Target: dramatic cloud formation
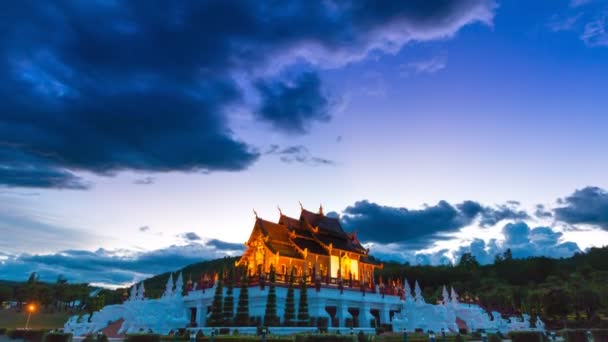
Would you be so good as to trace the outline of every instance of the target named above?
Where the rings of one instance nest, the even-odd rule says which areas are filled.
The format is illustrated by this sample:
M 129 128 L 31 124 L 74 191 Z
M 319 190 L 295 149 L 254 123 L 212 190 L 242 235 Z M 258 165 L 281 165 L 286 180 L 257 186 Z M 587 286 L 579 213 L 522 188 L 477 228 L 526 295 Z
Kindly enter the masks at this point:
M 451 37 L 464 25 L 475 22 L 491 24 L 496 4 L 488 0 L 382 3 L 363 1 L 269 3 L 265 1 L 244 1 L 222 0 L 153 4 L 142 2 L 68 2 L 39 3 L 15 2 L 4 6 L 0 19 L 7 30 L 0 30 L 0 97 L 0 183 L 6 186 L 82 189 L 88 186 L 73 172 L 88 171 L 107 176 L 125 169 L 154 172 L 185 171 L 244 170 L 260 157 L 255 148 L 234 136 L 227 123 L 226 112 L 230 107 L 245 105 L 243 88 L 234 79 L 250 84 L 261 105 L 249 110 L 257 118 L 287 133 L 304 133 L 313 121 L 329 121 L 328 100 L 321 91 L 321 81 L 314 71 L 302 73 L 291 79 L 285 79 L 281 71 L 302 62 L 314 68 L 333 68 L 364 59 L 371 51 L 395 53 L 410 41 L 423 41 Z
M 306 147 L 302 145 L 298 145 L 281 148 L 277 145 L 271 145 L 269 149 L 265 154 L 271 155 L 275 155 L 279 156 L 281 161 L 288 164 L 295 163 L 300 163 L 309 165 L 313 166 L 328 165 L 334 165 L 335 163 L 328 159 L 313 156 L 310 152 Z
M 484 240 L 478 239 L 474 239 L 469 246 L 461 247 L 455 254 L 456 259 L 465 252 L 471 253 L 482 264 L 493 263 L 496 255 L 504 253 L 509 248 L 514 258 L 523 258 L 535 256 L 568 257 L 582 250 L 573 242 L 560 242 L 563 233 L 556 231 L 549 227 L 538 227 L 531 229 L 526 223 L 520 222 L 506 224 L 502 230 L 504 241 L 498 242 L 495 240 L 490 240 L 487 244 Z
M 445 234 L 457 231 L 470 224 L 478 218 L 482 227 L 493 225 L 503 220 L 511 219 L 515 220 L 529 218 L 525 211 L 517 210 L 514 203 L 501 205 L 496 208 L 486 207 L 474 201 L 466 201 L 455 206 L 445 201 L 440 201 L 437 205 L 427 206 L 422 209 L 414 210 L 404 208 L 384 206 L 364 200 L 346 208 L 343 213 L 342 222 L 347 229 L 358 231 L 359 238 L 365 241 L 370 241 L 382 243 L 396 242 L 401 243 L 406 243 L 411 247 L 420 247 L 427 246 L 432 240 L 445 239 Z
M 585 224 L 598 226 L 605 230 L 608 230 L 608 192 L 603 189 L 596 187 L 586 187 L 577 191 L 558 202 L 565 206 L 559 207 L 554 210 L 556 219 L 572 224 Z
M 322 94 L 321 87 L 321 82 L 317 74 L 312 72 L 306 72 L 297 76 L 292 80 L 261 80 L 256 83 L 256 87 L 260 94 L 261 98 L 261 104 L 256 113 L 257 117 L 263 120 L 271 123 L 274 128 L 290 133 L 306 133 L 314 121 L 327 121 L 330 119 L 329 108 L 329 101 L 326 96 Z
M 525 222 L 507 223 L 502 229 L 501 234 L 504 240 L 491 239 L 487 242 L 482 239 L 476 238 L 466 245 L 462 246 L 455 250 L 442 249 L 434 252 L 419 252 L 409 249 L 398 243 L 376 244 L 374 255 L 383 260 L 392 260 L 406 262 L 411 264 L 436 265 L 440 264 L 444 265 L 457 263 L 463 253 L 470 253 L 482 264 L 493 263 L 497 255 L 501 255 L 509 248 L 514 258 L 523 258 L 537 256 L 548 256 L 556 258 L 563 257 L 570 257 L 575 253 L 581 251 L 575 242 L 561 241 L 562 233 L 554 230 L 549 227 L 538 227 L 531 229 Z
M 204 260 L 218 258 L 228 255 L 238 255 L 243 252 L 243 245 L 231 244 L 216 240 L 211 240 L 204 244 L 192 243 L 181 246 L 174 246 L 149 252 L 137 253 L 122 251 L 110 251 L 102 249 L 93 252 L 80 250 L 67 250 L 53 254 L 43 255 L 22 254 L 18 255 L 4 254 L 0 260 L 0 273 L 3 279 L 24 281 L 31 272 L 36 272 L 43 281 L 55 281 L 59 275 L 63 275 L 71 282 L 90 282 L 102 285 L 115 285 L 126 284 L 146 278 L 167 271 L 173 271 L 184 266 Z

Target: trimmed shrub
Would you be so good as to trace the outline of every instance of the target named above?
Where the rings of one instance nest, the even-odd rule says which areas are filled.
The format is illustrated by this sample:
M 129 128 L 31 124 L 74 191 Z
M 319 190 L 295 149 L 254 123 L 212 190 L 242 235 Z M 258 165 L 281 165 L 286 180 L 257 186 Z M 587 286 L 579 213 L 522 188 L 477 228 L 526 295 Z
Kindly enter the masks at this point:
M 220 326 L 224 324 L 223 307 L 223 288 L 221 278 L 219 278 L 216 284 L 216 288 L 215 290 L 214 297 L 211 308 L 211 314 L 209 319 L 206 325 L 212 327 L 216 326 Z
M 240 291 L 238 300 L 237 311 L 234 322 L 235 326 L 246 326 L 250 325 L 249 306 L 249 300 L 248 289 L 249 283 L 248 279 L 245 275 L 242 280 L 242 285 Z
M 300 289 L 300 293 L 298 310 L 297 317 L 300 326 L 306 326 L 310 318 L 309 314 L 307 294 L 307 286 L 306 281 L 302 278 Z
M 44 337 L 47 332 L 46 330 L 31 330 L 18 329 L 14 330 L 10 330 L 7 334 L 10 339 L 21 339 L 28 342 L 40 342 L 44 341 Z
M 285 305 L 284 318 L 284 324 L 287 326 L 293 326 L 295 317 L 295 307 L 294 284 L 294 270 L 292 267 L 287 293 Z
M 353 342 L 353 337 L 349 335 L 295 335 L 295 342 Z
M 71 342 L 72 340 L 72 334 L 68 333 L 50 333 L 45 336 L 44 342 Z
M 489 334 L 488 337 L 488 342 L 502 342 L 502 338 L 497 334 Z
M 124 340 L 126 342 L 160 342 L 160 335 L 156 334 L 128 334 Z
M 275 273 L 274 266 L 271 265 L 270 270 L 270 279 L 269 289 L 266 306 L 264 318 L 264 325 L 269 326 L 280 326 L 280 319 L 277 314 L 277 310 L 275 282 Z

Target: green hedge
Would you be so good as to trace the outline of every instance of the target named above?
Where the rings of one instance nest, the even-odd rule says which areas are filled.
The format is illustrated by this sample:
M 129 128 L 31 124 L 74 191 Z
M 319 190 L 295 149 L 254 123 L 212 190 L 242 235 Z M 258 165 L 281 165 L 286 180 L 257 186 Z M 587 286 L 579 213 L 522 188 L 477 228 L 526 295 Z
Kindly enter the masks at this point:
M 29 330 L 17 329 L 15 330 L 11 330 L 6 333 L 10 339 L 20 339 L 27 342 L 43 342 L 46 334 L 48 330 Z
M 50 333 L 45 336 L 44 341 L 47 342 L 71 342 L 72 340 L 72 334 L 68 333 Z
M 295 335 L 295 342 L 335 342 L 353 342 L 353 336 L 347 335 Z
M 161 339 L 160 335 L 156 334 L 128 334 L 125 339 L 124 341 L 127 342 L 159 342 L 162 340 Z

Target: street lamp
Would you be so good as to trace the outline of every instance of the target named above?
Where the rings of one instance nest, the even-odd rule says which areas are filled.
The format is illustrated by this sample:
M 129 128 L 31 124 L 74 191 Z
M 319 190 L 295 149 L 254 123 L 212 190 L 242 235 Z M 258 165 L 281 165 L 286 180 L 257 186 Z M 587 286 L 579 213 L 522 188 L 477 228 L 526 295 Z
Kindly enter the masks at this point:
M 36 311 L 36 307 L 35 304 L 32 303 L 27 305 L 26 309 L 28 313 L 28 316 L 26 322 L 25 328 L 26 330 L 29 329 L 29 324 L 30 318 L 32 313 Z

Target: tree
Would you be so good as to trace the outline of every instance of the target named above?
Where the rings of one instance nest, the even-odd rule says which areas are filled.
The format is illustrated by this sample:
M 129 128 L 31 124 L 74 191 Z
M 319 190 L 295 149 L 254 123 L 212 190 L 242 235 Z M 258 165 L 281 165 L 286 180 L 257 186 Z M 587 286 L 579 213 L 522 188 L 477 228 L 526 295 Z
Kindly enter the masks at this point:
M 212 301 L 211 316 L 207 322 L 207 326 L 221 326 L 223 323 L 223 314 L 222 310 L 223 292 L 223 288 L 221 279 L 218 279 L 215 290 L 213 302 Z
M 585 312 L 587 319 L 590 320 L 595 314 L 600 307 L 600 297 L 598 293 L 589 287 L 586 286 L 579 290 L 578 290 L 574 296 L 574 306 L 575 310 Z
M 248 300 L 249 302 L 248 293 L 248 277 L 244 274 L 238 300 L 237 311 L 235 319 L 235 324 L 238 326 L 249 326 L 249 305 Z
M 226 289 L 227 287 L 226 295 L 224 298 L 223 307 L 224 325 L 228 326 L 232 325 L 232 322 L 234 318 L 234 307 L 233 284 L 233 268 L 230 268 L 227 281 L 226 282 Z
M 105 297 L 102 295 L 97 295 L 93 297 L 89 297 L 87 301 L 87 311 L 89 314 L 88 321 L 90 322 L 91 319 L 94 312 L 101 310 L 105 305 Z
M 466 269 L 470 269 L 479 267 L 479 264 L 475 257 L 470 253 L 463 253 L 458 264 L 458 267 L 461 267 Z
M 280 320 L 277 314 L 276 296 L 275 281 L 275 270 L 272 264 L 270 268 L 269 281 L 270 279 L 269 290 L 267 300 L 265 313 L 264 318 L 264 326 L 276 326 L 280 325 Z
M 298 310 L 298 317 L 299 325 L 304 326 L 308 325 L 310 317 L 309 316 L 308 304 L 307 295 L 307 288 L 306 277 L 305 275 L 301 281 L 300 288 L 300 294 Z
M 542 300 L 543 306 L 547 315 L 561 317 L 564 321 L 564 329 L 566 326 L 566 317 L 570 311 L 571 303 L 571 299 L 567 291 L 562 288 L 552 288 L 544 294 Z
M 294 270 L 292 267 L 291 271 L 289 284 L 287 292 L 286 300 L 285 305 L 284 322 L 286 326 L 293 326 L 294 321 L 295 317 L 295 310 L 294 287 Z

